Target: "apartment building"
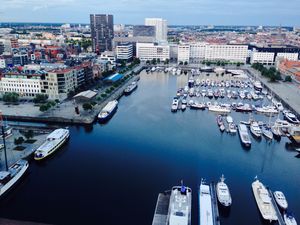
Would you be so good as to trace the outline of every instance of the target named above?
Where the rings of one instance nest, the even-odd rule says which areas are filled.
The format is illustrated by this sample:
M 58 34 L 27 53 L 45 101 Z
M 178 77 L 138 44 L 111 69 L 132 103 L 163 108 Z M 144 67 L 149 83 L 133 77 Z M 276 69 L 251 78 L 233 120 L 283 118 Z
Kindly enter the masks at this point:
M 246 63 L 246 61 L 248 53 L 248 46 L 246 45 L 206 45 L 205 50 L 205 60 L 215 61 L 220 60 L 224 60 L 228 61 Z
M 128 61 L 132 60 L 133 56 L 133 45 L 130 43 L 121 43 L 117 45 L 116 50 L 116 56 L 117 60 L 123 60 Z
M 297 61 L 299 56 L 299 54 L 297 53 L 293 53 L 279 52 L 281 53 L 277 53 L 276 59 L 279 58 L 288 59 L 286 60 L 293 61 Z
M 275 54 L 274 52 L 260 52 L 254 51 L 251 53 L 250 62 L 251 64 L 256 63 L 260 63 L 266 65 L 272 65 L 274 64 L 274 60 Z

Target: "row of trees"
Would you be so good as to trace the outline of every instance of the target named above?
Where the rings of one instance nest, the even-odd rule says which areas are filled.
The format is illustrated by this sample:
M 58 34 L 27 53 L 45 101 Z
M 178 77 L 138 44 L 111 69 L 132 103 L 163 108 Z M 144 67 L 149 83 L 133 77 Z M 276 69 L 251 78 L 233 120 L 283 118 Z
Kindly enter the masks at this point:
M 19 94 L 14 92 L 10 93 L 6 93 L 4 94 L 2 99 L 3 99 L 4 102 L 11 103 L 15 103 L 19 101 Z
M 282 78 L 281 75 L 279 71 L 275 71 L 277 70 L 273 67 L 267 68 L 263 66 L 265 65 L 258 63 L 254 63 L 253 65 L 252 63 L 252 68 L 253 68 L 261 72 L 261 75 L 270 79 L 271 83 L 272 82 L 278 81 L 283 79 Z
M 244 65 L 244 63 L 238 62 L 221 61 L 204 61 L 201 63 L 208 65 L 206 66 L 215 65 L 220 66 L 231 65 L 235 65 L 239 67 L 239 66 Z
M 161 62 L 161 61 L 158 57 L 158 59 L 153 58 L 155 59 L 149 60 L 148 61 L 147 59 L 146 64 L 150 65 L 150 64 L 154 65 L 162 63 Z M 167 59 L 162 62 L 166 65 L 169 64 L 169 59 Z
M 48 101 L 47 103 L 40 105 L 39 111 L 40 110 L 42 112 L 44 112 L 50 109 L 50 108 L 55 106 L 59 101 L 55 100 L 57 101 Z

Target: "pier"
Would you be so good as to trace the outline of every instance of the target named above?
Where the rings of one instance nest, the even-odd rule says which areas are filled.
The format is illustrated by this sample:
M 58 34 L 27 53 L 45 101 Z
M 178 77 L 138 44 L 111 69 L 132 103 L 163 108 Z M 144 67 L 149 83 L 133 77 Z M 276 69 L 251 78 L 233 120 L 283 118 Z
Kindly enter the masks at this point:
M 152 225 L 166 225 L 167 223 L 168 210 L 169 206 L 170 197 L 170 193 L 164 192 L 166 193 L 159 193 L 157 201 L 155 211 L 152 223 Z
M 218 207 L 218 203 L 216 190 L 216 186 L 214 182 L 211 182 L 210 184 L 211 196 L 212 208 L 213 220 L 213 224 L 216 225 L 220 225 L 220 220 Z
M 286 225 L 286 224 L 283 219 L 282 215 L 275 200 L 273 193 L 270 188 L 267 188 L 268 191 L 271 198 L 271 201 L 274 206 L 275 210 L 278 220 L 278 224 L 281 225 Z

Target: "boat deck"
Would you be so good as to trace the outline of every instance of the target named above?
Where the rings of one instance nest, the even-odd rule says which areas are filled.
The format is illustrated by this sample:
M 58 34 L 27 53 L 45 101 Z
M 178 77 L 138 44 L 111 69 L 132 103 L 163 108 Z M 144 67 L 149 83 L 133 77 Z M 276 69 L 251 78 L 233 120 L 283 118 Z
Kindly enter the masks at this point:
M 220 225 L 220 220 L 218 207 L 218 203 L 216 189 L 216 185 L 213 181 L 211 184 L 210 182 L 211 198 L 212 206 L 213 220 L 213 224 L 216 225 Z
M 271 200 L 273 205 L 274 205 L 275 210 L 278 220 L 278 224 L 281 225 L 286 225 L 284 221 L 281 213 L 276 202 L 272 191 L 270 190 L 272 189 L 267 188 L 268 191 L 270 196 L 271 196 Z
M 170 193 L 159 193 L 157 201 L 155 211 L 152 223 L 152 225 L 166 225 L 167 223 L 168 210 L 169 206 L 170 197 Z

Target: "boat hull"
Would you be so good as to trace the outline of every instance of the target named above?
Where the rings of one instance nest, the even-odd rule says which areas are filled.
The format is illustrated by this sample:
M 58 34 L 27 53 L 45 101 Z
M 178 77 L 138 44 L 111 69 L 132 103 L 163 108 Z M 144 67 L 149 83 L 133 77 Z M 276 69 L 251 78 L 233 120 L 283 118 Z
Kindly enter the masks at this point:
M 113 116 L 116 112 L 118 107 L 117 105 L 106 117 L 98 117 L 99 124 L 100 123 L 105 123 L 109 121 Z
M 25 162 L 24 165 L 20 171 L 9 181 L 0 189 L 0 196 L 2 196 L 10 190 L 21 178 L 25 173 L 27 170 L 29 166 L 29 164 L 26 160 L 26 164 Z

